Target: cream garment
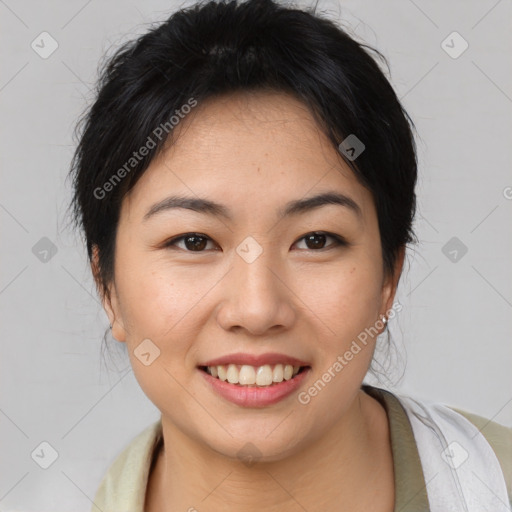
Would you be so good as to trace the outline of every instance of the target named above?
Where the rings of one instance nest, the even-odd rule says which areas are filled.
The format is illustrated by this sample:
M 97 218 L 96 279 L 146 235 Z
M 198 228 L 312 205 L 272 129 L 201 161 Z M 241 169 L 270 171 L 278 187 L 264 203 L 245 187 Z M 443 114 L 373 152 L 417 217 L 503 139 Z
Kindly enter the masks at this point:
M 462 415 L 445 406 L 424 400 L 420 402 L 410 397 L 400 396 L 398 398 L 405 409 L 411 423 L 427 487 L 427 493 L 431 512 L 466 512 L 511 511 L 504 473 L 492 447 L 478 429 Z
M 438 442 L 443 448 L 443 442 L 431 440 L 420 434 L 419 440 L 415 438 L 413 427 L 416 422 L 409 414 L 414 414 L 414 404 L 404 404 L 409 397 L 399 396 L 386 390 L 363 384 L 362 389 L 382 404 L 388 416 L 395 478 L 395 512 L 434 512 L 437 505 L 436 500 L 443 498 L 442 494 L 435 496 L 431 490 L 431 486 L 436 480 L 427 478 L 424 473 L 431 474 L 430 466 L 420 459 L 419 451 L 424 453 L 425 448 L 438 458 L 436 463 L 442 462 L 447 467 L 441 466 L 444 472 L 450 469 L 447 463 L 451 459 L 447 455 L 458 458 L 451 464 L 458 465 L 465 453 L 452 444 L 451 451 L 442 456 Z M 147 483 L 153 457 L 157 455 L 162 441 L 162 427 L 160 419 L 139 433 L 117 456 L 104 476 L 97 491 L 91 512 L 143 512 Z M 488 508 L 487 512 L 507 512 L 512 498 L 512 428 L 506 427 L 482 417 L 462 411 L 455 412 L 447 408 L 449 412 L 460 415 L 488 441 L 497 457 L 505 475 L 509 497 L 504 503 L 498 502 L 498 508 Z M 457 440 L 468 453 L 473 454 L 473 441 L 460 443 L 460 438 L 442 433 L 447 443 Z M 457 415 L 457 420 L 452 424 L 457 431 L 460 424 L 468 428 Z M 458 508 L 447 508 L 442 511 L 464 511 L 463 505 Z M 417 417 L 426 416 L 420 406 Z M 470 457 L 458 467 L 463 468 Z M 469 437 L 475 432 L 469 429 Z M 489 455 L 487 447 L 483 451 Z M 493 467 L 497 468 L 494 460 Z M 456 471 L 461 474 L 462 469 Z

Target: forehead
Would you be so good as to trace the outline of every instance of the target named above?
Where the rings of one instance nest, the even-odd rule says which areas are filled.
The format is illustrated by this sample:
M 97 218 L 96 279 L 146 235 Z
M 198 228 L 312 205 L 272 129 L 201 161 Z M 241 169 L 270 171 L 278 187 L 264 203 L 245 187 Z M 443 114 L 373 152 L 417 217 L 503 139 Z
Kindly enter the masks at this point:
M 350 196 L 358 203 L 365 214 L 374 209 L 371 194 L 357 180 L 354 174 L 321 130 L 306 106 L 293 97 L 281 93 L 259 92 L 232 94 L 212 99 L 200 104 L 173 129 L 167 147 L 151 164 L 127 198 L 131 208 L 142 208 L 171 194 L 179 193 L 214 198 L 220 202 L 237 205 L 247 213 L 256 202 L 259 209 L 267 206 L 275 210 L 279 204 L 311 194 L 316 191 L 334 190 Z

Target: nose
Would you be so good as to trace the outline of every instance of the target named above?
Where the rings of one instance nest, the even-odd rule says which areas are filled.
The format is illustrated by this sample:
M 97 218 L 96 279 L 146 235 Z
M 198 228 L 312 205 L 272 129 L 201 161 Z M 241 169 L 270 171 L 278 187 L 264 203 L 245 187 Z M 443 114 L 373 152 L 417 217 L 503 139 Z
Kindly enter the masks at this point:
M 217 311 L 217 321 L 222 328 L 228 331 L 244 330 L 253 335 L 264 335 L 274 331 L 290 329 L 295 321 L 296 317 L 295 296 L 288 281 L 284 267 L 270 251 L 265 250 L 253 261 L 249 262 L 237 254 L 234 257 L 233 266 L 224 279 L 223 300 Z

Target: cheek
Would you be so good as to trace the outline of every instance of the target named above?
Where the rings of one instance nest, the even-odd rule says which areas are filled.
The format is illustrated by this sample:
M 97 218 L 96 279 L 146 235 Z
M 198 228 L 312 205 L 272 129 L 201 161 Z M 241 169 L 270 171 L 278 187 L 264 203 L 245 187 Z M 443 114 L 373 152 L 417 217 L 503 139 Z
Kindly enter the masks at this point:
M 356 396 L 370 364 L 376 339 L 370 329 L 378 319 L 378 312 L 380 304 L 380 274 L 372 261 L 359 258 L 353 262 L 329 273 L 329 279 L 318 279 L 319 284 L 309 296 L 314 303 L 313 314 L 318 317 L 316 330 L 321 332 L 315 339 L 318 361 L 314 377 L 299 398 L 299 403 L 305 406 L 304 413 L 315 419 L 320 413 L 325 424 L 332 424 L 343 415 Z
M 208 295 L 216 284 L 220 286 L 224 270 L 212 271 L 211 266 L 190 265 L 189 267 L 172 265 L 163 258 L 153 258 L 143 255 L 125 255 L 120 263 L 118 285 L 123 320 L 127 331 L 126 342 L 134 368 L 141 366 L 135 355 L 137 348 L 143 340 L 149 339 L 157 346 L 160 352 L 156 361 L 164 372 L 166 368 L 182 382 L 198 349 L 194 343 L 209 320 Z M 152 386 L 155 381 L 161 383 L 163 378 L 169 380 L 168 374 L 160 375 L 159 370 L 151 369 L 155 373 L 146 384 Z M 137 378 L 145 379 L 147 371 L 142 367 Z M 122 268 L 131 270 L 124 273 Z
M 335 339 L 337 344 L 344 343 L 352 336 L 356 336 L 363 329 L 377 320 L 381 297 L 380 281 L 381 277 L 374 264 L 363 257 L 355 257 L 338 265 L 332 265 L 317 271 L 311 271 L 303 275 L 298 283 L 298 294 L 314 315 L 321 320 L 320 326 L 327 339 Z
M 193 348 L 193 340 L 197 338 L 197 329 L 202 320 L 197 318 L 197 304 L 208 289 L 208 283 L 201 284 L 197 277 L 191 278 L 189 273 L 172 271 L 162 265 L 132 254 L 119 260 L 119 272 L 116 280 L 120 299 L 121 312 L 126 330 L 126 344 L 134 374 L 141 388 L 149 399 L 161 410 L 168 412 L 171 417 L 173 408 L 168 411 L 169 407 L 187 410 L 181 386 L 189 377 L 190 369 L 186 366 L 187 358 Z

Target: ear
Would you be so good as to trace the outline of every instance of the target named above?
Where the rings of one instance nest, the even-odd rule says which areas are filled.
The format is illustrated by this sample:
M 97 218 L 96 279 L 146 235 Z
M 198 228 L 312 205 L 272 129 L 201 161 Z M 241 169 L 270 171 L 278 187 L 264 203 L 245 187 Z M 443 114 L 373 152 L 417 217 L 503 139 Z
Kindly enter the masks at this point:
M 108 289 L 104 290 L 100 277 L 99 254 L 99 249 L 97 245 L 94 245 L 92 251 L 91 268 L 98 293 L 100 296 L 103 307 L 109 319 L 113 337 L 120 342 L 126 341 L 126 331 L 123 325 L 119 305 L 115 284 L 114 282 L 108 284 Z
M 380 311 L 380 315 L 383 315 L 387 317 L 387 313 L 392 307 L 398 284 L 402 270 L 405 257 L 406 247 L 402 246 L 398 251 L 393 271 L 393 273 L 385 276 L 382 289 L 382 306 L 384 309 Z

